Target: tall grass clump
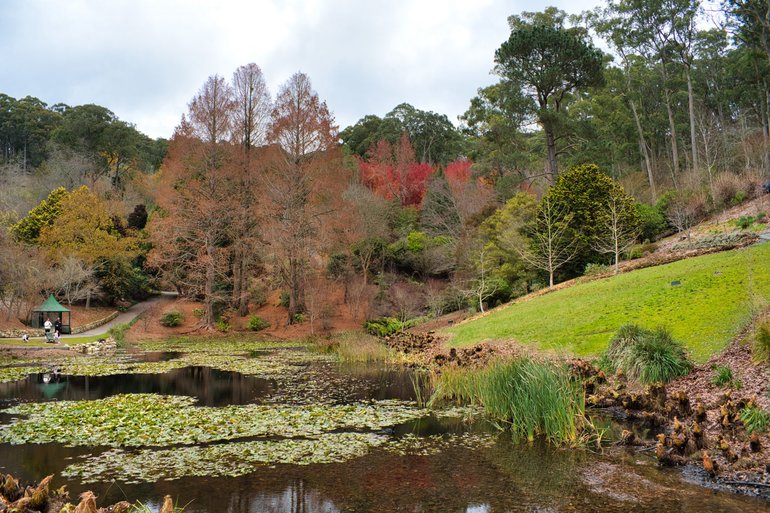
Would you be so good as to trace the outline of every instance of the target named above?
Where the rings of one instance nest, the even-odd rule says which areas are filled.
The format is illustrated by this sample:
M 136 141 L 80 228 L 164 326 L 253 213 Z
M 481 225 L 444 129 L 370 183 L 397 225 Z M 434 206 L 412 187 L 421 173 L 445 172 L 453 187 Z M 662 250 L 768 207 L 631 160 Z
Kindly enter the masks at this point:
M 337 335 L 315 341 L 315 345 L 317 349 L 323 352 L 336 354 L 343 362 L 379 362 L 388 361 L 394 359 L 393 352 L 374 336 L 367 335 L 363 335 L 359 333 L 342 333 Z
M 688 374 L 692 368 L 692 364 L 682 344 L 674 340 L 669 332 L 662 328 L 648 330 L 632 324 L 628 324 L 621 327 L 611 341 L 607 350 L 603 357 L 604 361 L 615 369 L 620 369 L 628 376 L 644 384 L 661 383 L 666 383 L 678 377 Z
M 514 437 L 531 441 L 540 436 L 555 444 L 575 445 L 580 443 L 585 422 L 585 403 L 581 386 L 573 380 L 567 368 L 556 363 L 535 361 L 528 357 L 497 362 L 482 370 L 451 370 L 440 375 L 431 402 L 442 399 L 453 399 L 482 405 L 489 416 L 496 421 L 509 425 Z

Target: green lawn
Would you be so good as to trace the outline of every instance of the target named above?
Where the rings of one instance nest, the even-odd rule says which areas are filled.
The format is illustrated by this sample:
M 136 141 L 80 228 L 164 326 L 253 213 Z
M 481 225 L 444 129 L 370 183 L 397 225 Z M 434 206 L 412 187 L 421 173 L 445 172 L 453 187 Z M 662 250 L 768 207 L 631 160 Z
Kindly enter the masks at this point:
M 502 307 L 479 319 L 458 325 L 445 331 L 452 336 L 450 344 L 454 346 L 466 346 L 485 340 L 515 340 L 522 343 L 537 345 L 540 349 L 553 350 L 587 356 L 601 354 L 617 328 L 626 323 L 636 323 L 648 328 L 663 326 L 669 328 L 675 338 L 686 344 L 696 362 L 703 362 L 723 348 L 745 325 L 752 315 L 752 306 L 766 304 L 770 298 L 770 242 L 747 248 L 687 259 L 662 266 L 644 269 L 592 282 L 577 285 L 523 302 Z M 680 286 L 671 286 L 674 280 L 681 282 Z
M 19 347 L 23 346 L 28 347 L 42 347 L 46 346 L 53 347 L 58 347 L 54 344 L 50 344 L 46 342 L 45 338 L 40 338 L 36 337 L 31 339 L 27 342 L 23 342 L 20 338 L 8 338 L 0 339 L 0 348 L 9 346 L 14 347 Z M 74 336 L 64 335 L 61 339 L 61 345 L 73 345 L 86 343 L 96 341 L 100 339 L 107 338 L 107 334 L 102 335 L 82 336 Z

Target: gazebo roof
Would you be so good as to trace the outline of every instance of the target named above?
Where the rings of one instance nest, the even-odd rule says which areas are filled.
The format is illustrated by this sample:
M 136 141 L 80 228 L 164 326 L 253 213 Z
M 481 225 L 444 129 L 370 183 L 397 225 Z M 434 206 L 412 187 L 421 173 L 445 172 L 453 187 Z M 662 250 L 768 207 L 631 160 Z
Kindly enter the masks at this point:
M 54 298 L 51 294 L 46 301 L 41 305 L 33 309 L 34 312 L 69 312 L 71 311 L 64 307 Z

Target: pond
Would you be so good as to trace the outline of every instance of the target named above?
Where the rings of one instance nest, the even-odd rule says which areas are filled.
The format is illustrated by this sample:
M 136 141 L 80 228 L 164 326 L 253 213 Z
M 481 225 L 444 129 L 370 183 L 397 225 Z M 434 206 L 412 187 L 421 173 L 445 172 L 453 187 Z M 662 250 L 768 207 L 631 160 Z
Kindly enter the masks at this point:
M 416 405 L 412 373 L 378 364 L 341 364 L 332 358 L 296 348 L 234 353 L 147 354 L 138 362 L 124 356 L 93 361 L 90 367 L 71 361 L 33 363 L 45 370 L 0 385 L 0 471 L 31 480 L 55 473 L 55 487 L 65 483 L 73 497 L 87 489 L 94 490 L 103 506 L 121 500 L 140 501 L 157 510 L 164 494 L 172 495 L 190 513 L 440 512 L 475 513 L 510 512 L 767 512 L 767 501 L 711 490 L 687 479 L 680 469 L 660 469 L 648 454 L 631 451 L 619 455 L 557 449 L 543 444 L 517 445 L 469 408 L 430 412 Z

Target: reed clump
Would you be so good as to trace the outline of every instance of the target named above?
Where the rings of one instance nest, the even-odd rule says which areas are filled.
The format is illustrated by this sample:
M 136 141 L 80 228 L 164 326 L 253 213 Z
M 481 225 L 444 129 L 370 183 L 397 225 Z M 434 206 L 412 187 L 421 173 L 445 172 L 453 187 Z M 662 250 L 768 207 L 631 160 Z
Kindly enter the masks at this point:
M 539 436 L 558 445 L 579 445 L 585 440 L 585 428 L 589 425 L 585 416 L 585 401 L 582 387 L 573 378 L 567 367 L 557 362 L 539 361 L 526 357 L 494 362 L 484 369 L 447 369 L 438 375 L 434 393 L 429 404 L 434 404 L 440 401 L 453 401 L 481 405 L 493 420 L 508 425 L 515 438 L 532 441 Z
M 315 341 L 316 348 L 323 352 L 335 354 L 344 362 L 384 362 L 393 361 L 395 357 L 394 353 L 376 337 L 359 333 L 352 333 L 348 332 L 321 339 Z

